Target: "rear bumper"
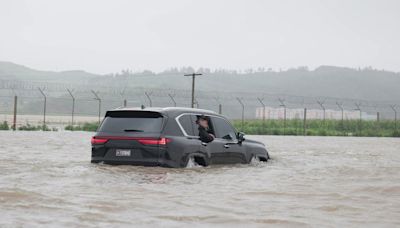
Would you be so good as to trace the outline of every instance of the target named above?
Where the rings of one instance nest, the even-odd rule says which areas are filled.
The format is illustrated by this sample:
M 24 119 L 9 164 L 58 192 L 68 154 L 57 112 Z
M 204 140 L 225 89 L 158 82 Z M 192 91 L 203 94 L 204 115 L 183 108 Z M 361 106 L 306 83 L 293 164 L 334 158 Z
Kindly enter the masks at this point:
M 123 165 L 144 166 L 150 166 L 154 167 L 159 166 L 163 167 L 176 168 L 182 168 L 181 164 L 171 160 L 148 159 L 128 159 L 124 158 L 106 159 L 103 157 L 92 157 L 91 159 L 91 163 L 101 163 L 113 165 Z
M 102 163 L 116 165 L 129 165 L 148 166 L 157 166 L 159 165 L 158 160 L 154 159 L 146 159 L 136 160 L 118 159 L 119 158 L 113 159 L 106 159 L 103 157 L 92 157 L 91 159 L 91 163 Z

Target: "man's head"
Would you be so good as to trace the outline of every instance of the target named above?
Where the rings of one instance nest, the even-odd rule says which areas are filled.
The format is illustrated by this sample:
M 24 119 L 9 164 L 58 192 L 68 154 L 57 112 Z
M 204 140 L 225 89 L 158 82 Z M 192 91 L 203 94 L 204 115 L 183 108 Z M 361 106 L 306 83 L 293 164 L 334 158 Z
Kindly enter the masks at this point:
M 208 118 L 206 116 L 202 115 L 200 116 L 199 116 L 197 120 L 197 124 L 205 128 L 208 128 Z

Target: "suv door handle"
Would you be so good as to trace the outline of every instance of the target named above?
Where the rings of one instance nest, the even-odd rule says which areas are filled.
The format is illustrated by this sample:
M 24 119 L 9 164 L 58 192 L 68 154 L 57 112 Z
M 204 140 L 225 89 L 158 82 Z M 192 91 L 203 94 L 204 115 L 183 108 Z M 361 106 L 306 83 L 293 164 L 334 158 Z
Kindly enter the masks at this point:
M 229 148 L 231 147 L 227 144 L 224 144 L 224 148 Z

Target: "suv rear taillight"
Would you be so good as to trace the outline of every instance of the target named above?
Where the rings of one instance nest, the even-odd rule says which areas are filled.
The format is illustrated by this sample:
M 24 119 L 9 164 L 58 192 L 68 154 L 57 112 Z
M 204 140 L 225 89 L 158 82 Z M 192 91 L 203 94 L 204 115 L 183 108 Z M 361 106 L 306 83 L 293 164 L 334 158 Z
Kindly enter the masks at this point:
M 137 138 L 139 139 L 135 139 L 139 142 L 144 145 L 165 145 L 171 141 L 171 139 L 165 138 L 153 139 L 155 138 Z
M 103 144 L 107 142 L 109 140 L 106 138 L 97 138 L 93 136 L 91 139 L 91 144 L 94 145 Z
M 91 144 L 94 145 L 104 144 L 109 140 L 134 140 L 144 145 L 165 145 L 172 141 L 168 138 L 156 138 L 136 137 L 129 137 L 103 136 L 99 137 L 93 136 L 91 140 Z

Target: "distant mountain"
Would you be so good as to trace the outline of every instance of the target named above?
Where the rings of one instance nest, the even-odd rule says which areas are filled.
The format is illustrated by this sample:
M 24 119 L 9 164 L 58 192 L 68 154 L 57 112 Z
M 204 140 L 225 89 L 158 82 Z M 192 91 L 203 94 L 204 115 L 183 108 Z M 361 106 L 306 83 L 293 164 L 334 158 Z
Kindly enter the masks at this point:
M 341 67 L 327 66 L 321 66 L 316 69 L 311 71 L 306 68 L 298 68 L 280 72 L 270 71 L 262 71 L 238 73 L 234 71 L 226 71 L 222 70 L 216 71 L 203 70 L 203 75 L 196 78 L 196 88 L 201 91 L 206 91 L 224 92 L 232 94 L 243 92 L 265 94 L 286 94 L 302 96 L 350 98 L 368 100 L 400 100 L 400 73 L 376 70 L 370 68 L 362 69 L 354 69 Z M 118 75 L 113 77 L 104 77 L 94 83 L 118 86 L 127 85 L 133 85 L 137 87 L 152 88 L 169 88 L 190 90 L 191 86 L 191 77 L 183 77 L 183 73 L 188 73 L 183 70 L 171 72 L 167 71 L 159 74 L 153 74 L 149 73 L 143 74 Z
M 0 79 L 6 80 L 39 81 L 46 81 L 65 82 L 67 83 L 77 81 L 86 81 L 90 79 L 99 76 L 94 74 L 88 73 L 84 71 L 64 71 L 60 72 L 48 71 L 42 71 L 29 68 L 25 66 L 16 64 L 9 62 L 4 62 L 0 61 Z
M 349 98 L 377 101 L 400 100 L 400 73 L 378 70 L 370 68 L 358 69 L 330 66 L 321 66 L 314 70 L 309 70 L 304 67 L 277 72 L 260 69 L 256 71 L 250 70 L 243 72 L 220 70 L 198 69 L 204 75 L 196 78 L 196 88 L 203 92 L 223 92 L 231 94 L 239 93 L 284 94 L 303 96 Z M 156 74 L 150 71 L 138 73 L 133 73 L 127 70 L 117 74 L 111 74 L 106 76 L 93 74 L 83 71 L 66 71 L 62 72 L 40 71 L 23 66 L 8 62 L 0 62 L 0 80 L 12 80 L 42 82 L 68 83 L 72 84 L 77 83 L 81 85 L 86 83 L 94 87 L 115 87 L 122 88 L 127 86 L 154 89 L 164 89 L 169 88 L 179 90 L 191 90 L 191 77 L 184 77 L 183 73 L 192 73 L 192 68 L 173 69 Z

